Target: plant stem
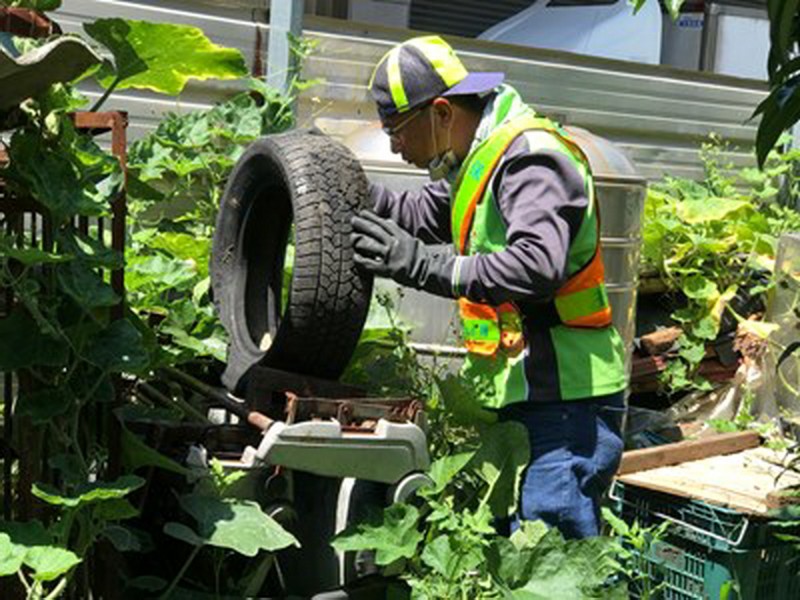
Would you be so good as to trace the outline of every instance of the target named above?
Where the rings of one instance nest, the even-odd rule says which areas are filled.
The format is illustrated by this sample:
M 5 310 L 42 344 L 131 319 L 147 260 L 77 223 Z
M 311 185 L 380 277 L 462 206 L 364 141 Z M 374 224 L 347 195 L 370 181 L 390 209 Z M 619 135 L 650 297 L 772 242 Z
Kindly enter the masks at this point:
M 67 577 L 63 577 L 59 582 L 57 586 L 46 596 L 44 600 L 54 600 L 59 597 L 66 587 L 68 581 Z
M 118 74 L 104 93 L 92 107 L 91 106 L 90 112 L 94 112 L 98 110 L 105 102 L 121 81 L 120 75 Z
M 185 562 L 165 592 L 160 596 L 158 600 L 167 600 L 170 596 L 175 588 L 202 547 L 203 546 L 195 546 Z

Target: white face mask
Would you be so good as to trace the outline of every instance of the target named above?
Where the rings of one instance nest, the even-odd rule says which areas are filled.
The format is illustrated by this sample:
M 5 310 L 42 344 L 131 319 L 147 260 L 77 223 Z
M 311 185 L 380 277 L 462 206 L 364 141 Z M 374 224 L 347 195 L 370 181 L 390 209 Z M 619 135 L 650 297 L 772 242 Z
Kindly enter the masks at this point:
M 431 129 L 434 147 L 434 156 L 428 163 L 427 168 L 431 180 L 436 181 L 446 179 L 450 180 L 454 179 L 460 165 L 459 161 L 451 147 L 440 154 L 438 150 L 437 142 L 435 132 L 435 122 L 434 111 L 431 109 L 430 114 Z M 451 146 L 450 140 L 451 134 L 449 127 L 447 133 L 448 141 L 447 145 Z

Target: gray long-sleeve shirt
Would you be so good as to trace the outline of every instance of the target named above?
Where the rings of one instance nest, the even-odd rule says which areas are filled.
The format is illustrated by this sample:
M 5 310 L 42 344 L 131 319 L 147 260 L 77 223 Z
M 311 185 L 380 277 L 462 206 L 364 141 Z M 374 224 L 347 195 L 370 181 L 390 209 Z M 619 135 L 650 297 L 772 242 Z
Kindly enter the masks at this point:
M 567 157 L 559 153 L 550 151 L 532 153 L 524 136 L 519 136 L 506 151 L 499 168 L 491 182 L 493 194 L 506 227 L 506 248 L 500 252 L 447 259 L 452 263 L 459 259 L 458 281 L 442 282 L 441 289 L 455 289 L 470 300 L 497 305 L 507 301 L 517 301 L 525 314 L 525 305 L 550 302 L 566 279 L 568 250 L 580 227 L 588 204 L 583 178 Z M 450 187 L 445 181 L 426 184 L 419 192 L 394 193 L 381 186 L 372 185 L 373 206 L 380 216 L 392 218 L 403 228 L 428 244 L 452 243 L 450 216 Z M 452 276 L 453 268 L 446 268 L 441 271 Z

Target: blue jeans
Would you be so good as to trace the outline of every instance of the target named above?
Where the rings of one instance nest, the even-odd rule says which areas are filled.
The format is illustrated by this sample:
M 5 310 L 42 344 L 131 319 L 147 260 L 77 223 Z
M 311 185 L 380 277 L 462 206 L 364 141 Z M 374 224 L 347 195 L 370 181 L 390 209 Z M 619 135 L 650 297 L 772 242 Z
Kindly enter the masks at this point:
M 600 528 L 600 501 L 619 465 L 623 448 L 621 425 L 624 412 L 624 392 L 590 399 L 549 403 L 524 402 L 508 406 L 500 411 L 501 420 L 516 420 L 528 429 L 531 451 L 531 461 L 522 475 L 519 512 L 511 526 L 515 530 L 519 520 L 542 520 L 547 524 L 558 528 L 567 540 L 598 535 Z

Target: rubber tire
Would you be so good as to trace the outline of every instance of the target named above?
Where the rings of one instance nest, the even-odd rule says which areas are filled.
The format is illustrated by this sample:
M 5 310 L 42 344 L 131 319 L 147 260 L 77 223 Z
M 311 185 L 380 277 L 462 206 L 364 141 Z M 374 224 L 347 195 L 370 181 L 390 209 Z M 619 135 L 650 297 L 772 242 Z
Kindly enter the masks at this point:
M 355 269 L 350 239 L 352 215 L 369 206 L 367 179 L 357 159 L 345 146 L 316 131 L 298 130 L 261 138 L 248 147 L 232 170 L 222 199 L 214 233 L 210 273 L 216 310 L 229 336 L 228 362 L 221 381 L 233 393 L 244 394 L 249 371 L 258 364 L 291 372 L 336 380 L 345 368 L 355 348 L 367 316 L 372 288 L 372 278 Z M 294 227 L 295 259 L 286 308 L 281 310 L 284 260 L 292 223 Z

